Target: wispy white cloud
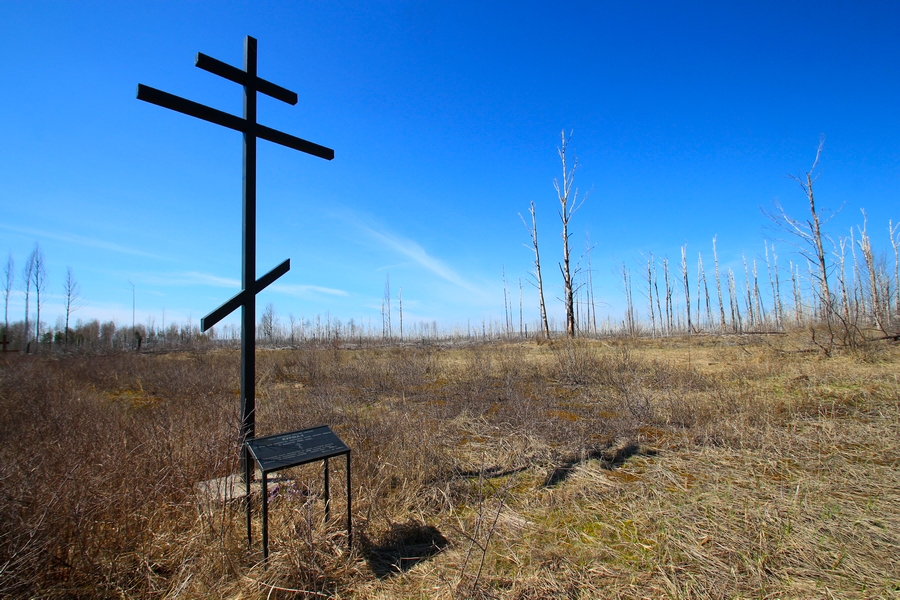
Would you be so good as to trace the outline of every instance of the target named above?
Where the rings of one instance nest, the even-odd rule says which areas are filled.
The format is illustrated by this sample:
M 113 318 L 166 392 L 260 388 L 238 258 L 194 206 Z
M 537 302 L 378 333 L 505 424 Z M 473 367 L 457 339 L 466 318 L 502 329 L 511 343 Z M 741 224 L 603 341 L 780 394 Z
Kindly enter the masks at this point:
M 442 261 L 428 254 L 424 248 L 414 241 L 388 233 L 376 231 L 364 225 L 359 225 L 367 234 L 388 248 L 407 257 L 436 275 L 449 282 L 475 294 L 482 294 L 481 290 L 469 282 Z
M 240 290 L 241 282 L 238 280 L 195 271 L 190 272 L 159 274 L 145 274 L 135 275 L 135 280 L 139 280 L 145 284 L 164 286 L 188 286 L 193 285 L 219 288 L 236 289 Z
M 161 276 L 151 275 L 143 277 L 144 282 L 160 285 L 183 286 L 193 285 L 236 290 L 241 290 L 241 282 L 236 279 L 228 278 L 197 271 L 171 274 Z M 314 285 L 274 283 L 267 289 L 293 296 L 303 298 L 318 294 L 323 295 L 347 297 L 349 293 L 343 290 Z
M 343 290 L 311 285 L 281 284 L 273 284 L 270 288 L 274 291 L 298 297 L 307 297 L 313 294 L 321 294 L 345 297 L 349 295 L 347 291 Z
M 213 287 L 232 288 L 240 289 L 241 285 L 241 281 L 234 279 L 221 277 L 201 272 L 191 271 L 183 275 L 186 283 L 192 283 L 198 285 L 204 285 Z
M 90 247 L 131 255 L 163 260 L 170 260 L 159 255 L 128 247 L 113 243 L 106 240 L 92 238 L 78 235 L 53 233 L 45 231 L 28 228 L 14 227 L 6 225 L 0 225 L 0 228 L 31 236 L 49 239 Z

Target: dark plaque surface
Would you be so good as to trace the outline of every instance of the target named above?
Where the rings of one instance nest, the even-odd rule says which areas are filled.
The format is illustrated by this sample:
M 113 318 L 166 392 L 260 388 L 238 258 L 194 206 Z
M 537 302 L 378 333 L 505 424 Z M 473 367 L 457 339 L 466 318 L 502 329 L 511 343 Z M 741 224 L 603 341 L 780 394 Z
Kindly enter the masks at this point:
M 290 467 L 349 453 L 350 450 L 327 425 L 288 433 L 267 436 L 248 440 L 247 444 L 261 470 L 267 473 Z

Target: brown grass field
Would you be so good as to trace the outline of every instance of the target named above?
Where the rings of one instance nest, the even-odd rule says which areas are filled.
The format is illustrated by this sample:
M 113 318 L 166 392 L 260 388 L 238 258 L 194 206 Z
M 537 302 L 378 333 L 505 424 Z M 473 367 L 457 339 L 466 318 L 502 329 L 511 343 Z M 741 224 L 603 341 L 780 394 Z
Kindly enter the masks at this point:
M 156 355 L 54 356 L 0 355 L 0 595 L 12 597 L 289 598 L 900 598 L 900 346 L 884 341 L 826 358 L 816 352 L 805 334 L 477 345 L 350 348 L 331 346 L 259 352 L 257 435 L 327 424 L 352 448 L 354 545 L 348 552 L 344 527 L 346 481 L 341 459 L 332 463 L 332 521 L 323 522 L 321 463 L 288 470 L 277 484 L 270 506 L 270 559 L 262 564 L 258 535 L 248 551 L 241 499 L 220 502 L 197 492 L 198 482 L 237 472 L 239 354 L 232 350 L 204 350 Z

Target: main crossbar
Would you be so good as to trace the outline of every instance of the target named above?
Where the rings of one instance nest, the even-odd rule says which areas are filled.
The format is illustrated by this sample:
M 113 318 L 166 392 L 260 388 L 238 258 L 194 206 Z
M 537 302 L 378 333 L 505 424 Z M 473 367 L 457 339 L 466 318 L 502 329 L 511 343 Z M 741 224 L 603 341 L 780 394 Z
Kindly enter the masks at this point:
M 328 160 L 333 160 L 335 152 L 331 149 L 259 124 L 250 123 L 242 118 L 157 89 L 143 84 L 138 84 L 137 93 L 137 99 L 166 108 L 241 132 L 250 134 L 263 139 Z

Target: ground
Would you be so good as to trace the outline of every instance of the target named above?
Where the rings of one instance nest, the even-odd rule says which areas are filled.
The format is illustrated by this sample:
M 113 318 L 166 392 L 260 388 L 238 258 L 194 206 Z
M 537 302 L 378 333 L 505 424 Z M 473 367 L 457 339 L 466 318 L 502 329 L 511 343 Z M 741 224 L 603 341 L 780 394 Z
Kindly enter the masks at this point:
M 239 354 L 233 350 L 200 349 L 163 355 L 6 356 L 1 359 L 3 513 L 10 516 L 0 527 L 0 592 L 13 596 L 440 598 L 694 598 L 900 598 L 900 347 L 884 340 L 824 356 L 804 335 L 711 336 L 658 340 L 594 340 L 384 347 L 331 345 L 259 352 L 258 435 L 329 423 L 353 451 L 355 545 L 348 551 L 344 526 L 344 469 L 332 467 L 332 521 L 324 524 L 320 465 L 289 470 L 271 493 L 270 560 L 262 565 L 258 543 L 248 551 L 241 500 L 219 502 L 198 492 L 197 482 L 235 472 Z

